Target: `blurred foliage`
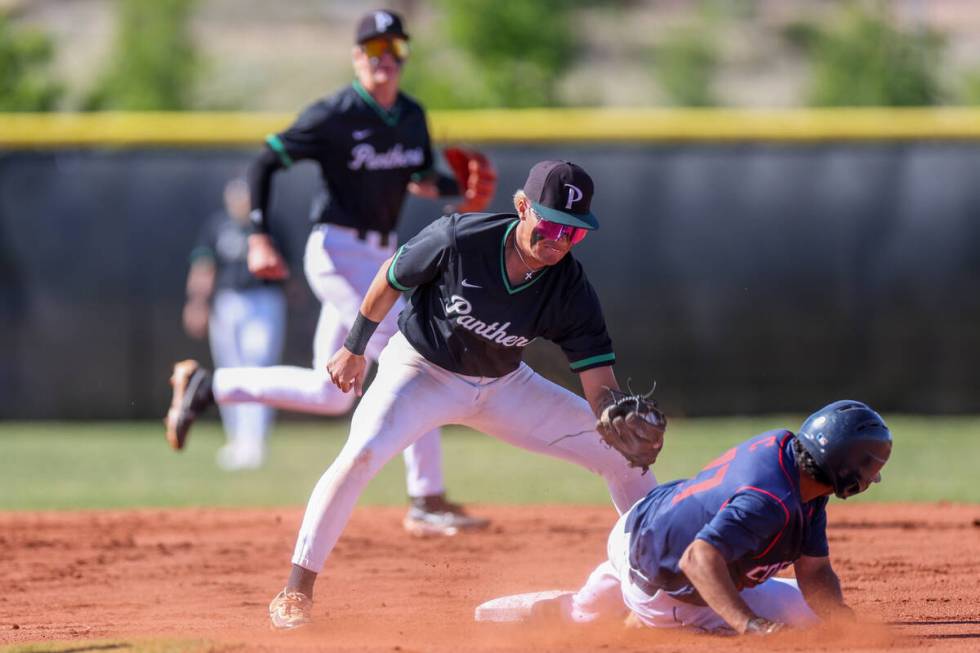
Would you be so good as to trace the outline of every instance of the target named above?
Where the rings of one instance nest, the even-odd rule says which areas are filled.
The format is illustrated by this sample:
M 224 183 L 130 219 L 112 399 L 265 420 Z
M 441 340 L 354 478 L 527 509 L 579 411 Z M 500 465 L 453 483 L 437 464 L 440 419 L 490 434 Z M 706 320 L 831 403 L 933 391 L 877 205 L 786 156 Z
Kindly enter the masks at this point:
M 965 73 L 960 81 L 960 86 L 958 95 L 958 99 L 962 104 L 975 106 L 980 104 L 980 70 L 974 69 Z
M 553 106 L 563 104 L 558 92 L 558 84 L 562 75 L 579 57 L 583 41 L 574 22 L 574 9 L 586 6 L 611 6 L 618 3 L 608 0 L 436 0 L 442 12 L 442 31 L 457 51 L 444 55 L 414 43 L 413 61 L 405 69 L 404 85 L 407 90 L 423 99 L 429 108 L 516 107 Z
M 702 2 L 700 17 L 693 23 L 671 30 L 654 49 L 654 72 L 659 85 L 672 104 L 680 106 L 712 106 L 718 103 L 712 88 L 713 83 L 718 71 L 720 60 L 717 43 L 717 33 L 724 9 L 714 2 Z
M 190 34 L 190 20 L 196 0 L 116 0 L 117 16 L 117 34 L 109 62 L 96 86 L 85 101 L 85 108 L 89 110 L 178 110 L 188 108 L 199 69 L 198 56 Z
M 904 30 L 897 26 L 885 2 L 864 3 L 847 2 L 837 20 L 826 26 L 803 22 L 792 23 L 783 32 L 787 40 L 807 52 L 813 69 L 808 101 L 814 106 L 921 106 L 939 104 L 942 98 L 939 70 L 945 43 L 941 34 L 925 28 Z
M 54 45 L 52 39 L 41 31 L 16 27 L 8 17 L 0 13 L 0 111 L 48 111 L 54 109 L 64 90 L 51 71 L 50 65 L 54 57 Z

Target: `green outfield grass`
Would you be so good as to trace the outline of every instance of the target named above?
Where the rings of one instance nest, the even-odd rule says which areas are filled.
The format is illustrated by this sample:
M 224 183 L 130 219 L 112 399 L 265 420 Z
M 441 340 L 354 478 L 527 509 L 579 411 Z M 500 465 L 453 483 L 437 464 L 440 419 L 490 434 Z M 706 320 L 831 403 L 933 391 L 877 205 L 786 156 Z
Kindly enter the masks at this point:
M 346 420 L 280 423 L 271 440 L 268 464 L 260 471 L 227 473 L 214 466 L 214 454 L 224 439 L 217 421 L 206 421 L 196 426 L 186 451 L 174 454 L 166 445 L 159 422 L 62 423 L 44 422 L 0 422 L 0 510 L 119 508 L 153 506 L 303 506 L 314 483 L 338 451 L 346 434 Z M 604 485 L 594 476 L 572 465 L 523 451 L 467 429 L 448 428 L 444 440 L 446 477 L 451 497 L 465 502 L 509 504 L 546 503 L 602 504 L 608 501 Z M 894 455 L 884 471 L 885 480 L 857 501 L 931 501 L 980 502 L 980 489 L 975 482 L 980 454 L 980 417 L 943 418 L 900 416 L 888 418 L 896 440 Z M 772 416 L 760 418 L 674 419 L 670 425 L 668 443 L 655 470 L 661 481 L 689 475 L 736 441 L 769 428 L 798 426 L 801 416 Z M 363 504 L 402 504 L 405 495 L 402 462 L 396 457 L 369 486 L 362 499 Z

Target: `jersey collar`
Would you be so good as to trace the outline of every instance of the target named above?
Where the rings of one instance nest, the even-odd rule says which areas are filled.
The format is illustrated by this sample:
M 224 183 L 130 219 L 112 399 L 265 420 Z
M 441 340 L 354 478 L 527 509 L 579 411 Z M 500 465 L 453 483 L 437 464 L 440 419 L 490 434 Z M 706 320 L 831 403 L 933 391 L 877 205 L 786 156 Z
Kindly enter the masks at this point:
M 391 126 L 395 126 L 398 122 L 400 118 L 401 108 L 400 102 L 396 98 L 396 103 L 390 110 L 386 110 L 382 107 L 376 101 L 357 79 L 354 79 L 352 83 L 353 88 L 366 104 L 372 108 L 386 125 Z
M 519 220 L 515 220 L 508 225 L 502 239 L 500 249 L 501 254 L 500 258 L 502 279 L 506 290 L 511 295 L 526 289 L 535 283 L 549 271 L 550 267 L 547 267 L 536 276 L 525 284 L 514 287 L 510 284 L 506 269 L 505 246 L 509 235 L 519 223 Z

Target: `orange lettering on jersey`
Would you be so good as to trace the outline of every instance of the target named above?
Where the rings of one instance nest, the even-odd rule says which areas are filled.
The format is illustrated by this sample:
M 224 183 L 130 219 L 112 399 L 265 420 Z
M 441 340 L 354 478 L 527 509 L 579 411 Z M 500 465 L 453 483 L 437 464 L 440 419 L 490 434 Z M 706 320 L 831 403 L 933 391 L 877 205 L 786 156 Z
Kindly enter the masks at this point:
M 691 495 L 701 492 L 709 490 L 721 484 L 730 466 L 730 462 L 724 462 L 713 475 L 707 479 L 694 484 L 686 488 L 672 498 L 672 505 L 676 504 Z M 729 461 L 734 457 L 734 449 L 730 451 L 732 455 L 728 457 Z M 717 460 L 721 461 L 726 457 L 723 456 Z
M 723 454 L 703 467 L 702 471 L 723 465 L 730 462 L 735 458 L 736 452 L 736 448 L 733 447 Z
M 749 448 L 750 452 L 754 452 L 758 447 L 762 446 L 771 447 L 776 445 L 777 436 L 770 436 L 766 438 L 758 441 L 752 444 Z

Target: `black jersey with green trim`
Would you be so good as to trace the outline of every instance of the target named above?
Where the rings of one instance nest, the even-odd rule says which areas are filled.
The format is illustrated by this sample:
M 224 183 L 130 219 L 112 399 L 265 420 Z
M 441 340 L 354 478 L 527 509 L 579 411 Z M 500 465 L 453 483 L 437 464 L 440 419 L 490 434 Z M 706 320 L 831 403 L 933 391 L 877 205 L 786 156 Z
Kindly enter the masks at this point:
M 286 131 L 267 137 L 266 142 L 286 167 L 298 160 L 313 160 L 319 164 L 328 195 L 315 202 L 313 220 L 361 229 L 388 232 L 395 229 L 407 190 L 407 185 L 414 175 L 431 169 L 434 163 L 424 108 L 408 96 L 400 92 L 391 110 L 384 110 L 356 81 L 332 96 L 319 100 L 307 108 Z
M 504 245 L 518 222 L 517 215 L 471 213 L 446 215 L 429 225 L 397 251 L 388 273 L 388 285 L 400 290 L 414 290 L 409 303 L 399 316 L 399 328 L 411 344 L 427 360 L 449 371 L 470 376 L 499 377 L 514 371 L 520 364 L 525 346 L 538 336 L 553 341 L 563 349 L 574 372 L 612 364 L 616 360 L 597 296 L 579 263 L 569 252 L 559 263 L 541 271 L 523 285 L 512 286 L 505 271 Z

